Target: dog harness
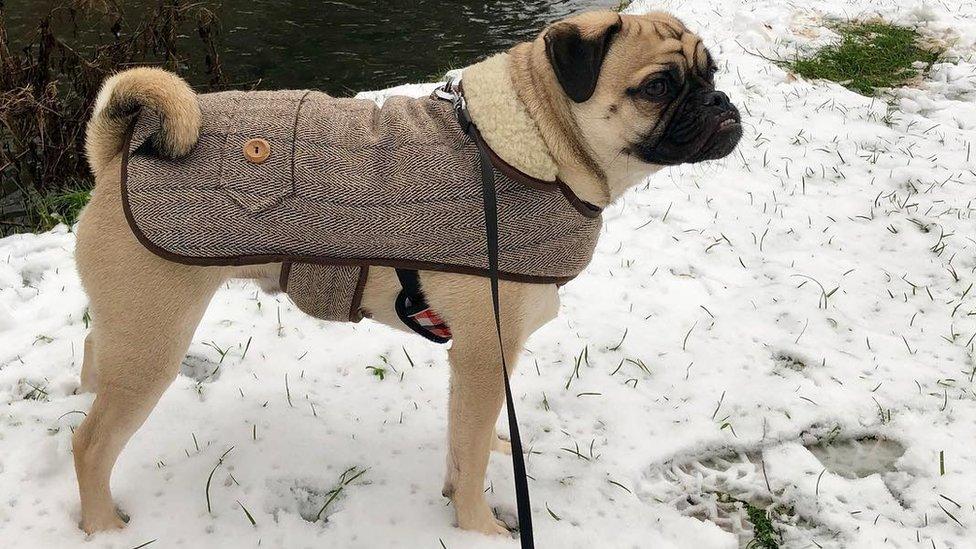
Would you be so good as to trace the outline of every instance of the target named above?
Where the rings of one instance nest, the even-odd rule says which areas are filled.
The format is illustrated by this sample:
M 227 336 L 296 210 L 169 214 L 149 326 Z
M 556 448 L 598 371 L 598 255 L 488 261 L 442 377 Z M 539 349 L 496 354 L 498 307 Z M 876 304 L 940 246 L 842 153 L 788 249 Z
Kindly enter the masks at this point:
M 433 270 L 487 276 L 486 239 L 478 146 L 458 119 L 457 110 L 444 91 L 424 98 L 390 97 L 380 106 L 368 99 L 334 98 L 316 91 L 228 92 L 197 95 L 203 116 L 199 141 L 187 156 L 172 160 L 154 152 L 154 136 L 162 124 L 156 112 L 142 112 L 132 127 L 122 163 L 122 190 L 125 215 L 135 235 L 146 248 L 168 260 L 192 265 L 239 265 L 282 262 L 281 286 L 302 311 L 325 320 L 357 322 L 364 316 L 359 304 L 371 264 L 396 268 L 404 289 L 396 306 L 406 324 L 429 339 L 446 342 L 451 332 L 425 302 L 415 270 Z M 499 214 L 499 278 L 530 283 L 565 283 L 581 272 L 590 260 L 601 228 L 600 210 L 578 199 L 564 183 L 534 180 L 490 153 Z

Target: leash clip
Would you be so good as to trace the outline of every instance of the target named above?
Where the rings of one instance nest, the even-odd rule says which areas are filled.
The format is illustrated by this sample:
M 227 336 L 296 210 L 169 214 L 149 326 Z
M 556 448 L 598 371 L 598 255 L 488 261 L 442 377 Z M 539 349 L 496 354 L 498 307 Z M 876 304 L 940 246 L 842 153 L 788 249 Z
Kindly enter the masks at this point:
M 454 103 L 458 94 L 455 84 L 455 78 L 453 75 L 448 77 L 444 84 L 435 89 L 434 93 L 439 99 L 451 101 Z
M 446 81 L 443 86 L 437 88 L 434 93 L 440 99 L 451 101 L 460 124 L 465 133 L 470 133 L 470 129 L 473 124 L 467 108 L 466 102 L 464 97 L 460 90 L 460 86 L 455 84 L 456 80 L 452 75 Z

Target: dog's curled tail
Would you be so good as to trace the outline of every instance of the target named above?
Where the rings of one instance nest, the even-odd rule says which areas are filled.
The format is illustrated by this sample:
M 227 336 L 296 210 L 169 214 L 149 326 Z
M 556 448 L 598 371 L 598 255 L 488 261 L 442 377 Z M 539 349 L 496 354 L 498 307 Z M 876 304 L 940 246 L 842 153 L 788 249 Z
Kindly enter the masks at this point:
M 197 141 L 201 122 L 201 114 L 196 94 L 183 79 L 172 73 L 158 68 L 140 67 L 115 74 L 105 81 L 98 95 L 86 133 L 86 154 L 91 169 L 96 175 L 121 152 L 125 144 L 127 129 L 133 118 L 143 108 L 153 109 L 158 113 L 161 123 L 161 130 L 151 138 L 156 152 L 168 157 L 177 158 L 188 153 Z

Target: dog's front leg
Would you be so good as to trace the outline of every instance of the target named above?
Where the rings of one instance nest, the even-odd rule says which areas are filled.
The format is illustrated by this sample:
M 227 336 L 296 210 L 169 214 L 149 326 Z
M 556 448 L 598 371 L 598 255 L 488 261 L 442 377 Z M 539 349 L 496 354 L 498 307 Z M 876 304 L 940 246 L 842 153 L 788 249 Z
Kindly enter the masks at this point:
M 507 444 L 497 438 L 495 426 L 504 398 L 504 385 L 496 331 L 487 279 L 458 274 L 426 271 L 421 273 L 421 284 L 431 306 L 447 321 L 453 333 L 453 342 L 449 354 L 451 369 L 449 405 L 447 468 L 443 494 L 453 500 L 459 527 L 491 534 L 508 534 L 506 526 L 495 517 L 485 498 L 485 476 L 491 449 L 505 452 Z M 556 316 L 559 303 L 556 285 L 528 284 L 500 281 L 501 326 L 509 372 L 514 378 L 516 361 L 527 338 L 538 328 Z M 373 269 L 362 301 L 376 319 L 395 325 L 396 316 L 389 304 L 400 287 L 392 270 Z
M 453 500 L 459 528 L 491 534 L 507 534 L 506 525 L 495 517 L 485 498 L 485 476 L 490 453 L 497 439 L 495 426 L 504 398 L 504 388 L 497 344 L 491 331 L 484 337 L 457 339 L 449 353 L 451 368 L 449 407 L 449 444 L 444 495 Z M 520 351 L 510 339 L 506 346 L 506 358 L 511 369 Z

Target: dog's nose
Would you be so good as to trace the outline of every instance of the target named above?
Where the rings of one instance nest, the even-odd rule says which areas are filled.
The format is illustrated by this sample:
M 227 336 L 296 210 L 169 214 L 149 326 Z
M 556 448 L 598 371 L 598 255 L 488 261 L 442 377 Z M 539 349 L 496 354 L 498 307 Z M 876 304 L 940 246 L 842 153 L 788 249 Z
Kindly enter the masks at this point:
M 725 108 L 731 107 L 731 102 L 728 96 L 722 91 L 715 90 L 707 93 L 704 98 L 704 105 Z

